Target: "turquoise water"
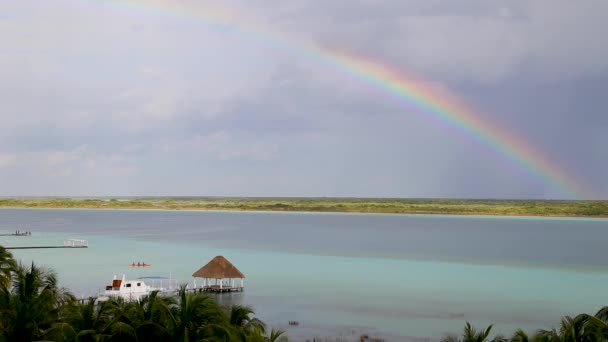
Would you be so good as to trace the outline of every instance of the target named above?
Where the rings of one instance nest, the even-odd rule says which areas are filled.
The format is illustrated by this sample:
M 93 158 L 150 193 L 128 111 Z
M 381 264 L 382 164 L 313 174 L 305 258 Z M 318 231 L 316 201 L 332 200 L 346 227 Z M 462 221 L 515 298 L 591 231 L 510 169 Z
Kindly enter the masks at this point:
M 594 311 L 608 303 L 608 266 L 603 258 L 608 237 L 608 220 L 339 214 L 141 211 L 46 210 L 0 209 L 0 231 L 31 230 L 32 237 L 0 237 L 0 243 L 6 246 L 62 244 L 63 238 L 89 239 L 90 249 L 13 250 L 15 256 L 25 262 L 35 261 L 58 270 L 61 283 L 80 296 L 96 294 L 115 274 L 126 273 L 129 278 L 147 275 L 165 275 L 192 283 L 190 275 L 216 255 L 224 255 L 246 275 L 244 293 L 218 297 L 222 302 L 253 305 L 260 318 L 272 325 L 285 329 L 296 339 L 305 337 L 348 336 L 364 333 L 386 336 L 391 340 L 438 339 L 448 332 L 459 332 L 466 320 L 480 326 L 495 323 L 497 332 L 508 334 L 518 327 L 528 330 L 549 327 L 563 315 Z M 132 268 L 126 265 L 142 260 L 153 265 L 149 268 Z M 299 320 L 300 327 L 288 327 L 287 320 Z

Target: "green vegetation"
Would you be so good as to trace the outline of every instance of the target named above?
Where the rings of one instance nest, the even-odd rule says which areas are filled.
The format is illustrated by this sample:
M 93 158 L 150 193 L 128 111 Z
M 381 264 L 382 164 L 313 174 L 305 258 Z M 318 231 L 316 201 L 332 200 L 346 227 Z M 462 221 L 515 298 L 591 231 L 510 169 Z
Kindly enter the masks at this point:
M 252 316 L 253 310 L 245 306 L 222 307 L 205 294 L 186 293 L 182 287 L 178 298 L 161 297 L 154 293 L 138 302 L 127 302 L 117 299 L 112 299 L 99 304 L 92 299 L 83 304 L 76 300 L 74 296 L 66 290 L 58 286 L 56 274 L 32 264 L 31 266 L 18 265 L 8 251 L 0 245 L 0 342 L 17 341 L 23 342 L 38 341 L 63 341 L 67 342 L 104 341 L 165 341 L 172 342 L 207 341 L 272 342 L 287 341 L 282 332 L 275 330 L 267 331 L 265 324 Z
M 574 317 L 567 316 L 562 318 L 558 329 L 547 330 L 543 329 L 536 331 L 533 335 L 529 335 L 521 329 L 516 330 L 511 337 L 506 337 L 501 335 L 497 335 L 492 338 L 489 337 L 493 326 L 491 325 L 483 330 L 477 330 L 467 321 L 462 336 L 450 335 L 442 339 L 442 342 L 603 342 L 608 341 L 608 306 L 605 306 L 594 315 L 580 314 Z
M 549 200 L 471 200 L 449 199 L 401 199 L 367 198 L 258 198 L 186 197 L 172 197 L 160 198 L 145 197 L 141 198 L 106 199 L 100 198 L 83 199 L 73 198 L 52 198 L 0 199 L 0 207 L 37 208 L 79 208 L 102 209 L 154 209 L 177 210 L 222 210 L 245 211 L 270 211 L 337 212 L 423 214 L 493 215 L 516 216 L 608 217 L 608 201 L 571 201 Z

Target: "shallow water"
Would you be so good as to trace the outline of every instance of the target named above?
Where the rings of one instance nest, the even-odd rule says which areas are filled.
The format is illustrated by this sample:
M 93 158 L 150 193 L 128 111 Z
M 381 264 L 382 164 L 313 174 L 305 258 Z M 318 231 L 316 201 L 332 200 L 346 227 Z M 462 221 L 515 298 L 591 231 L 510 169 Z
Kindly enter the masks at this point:
M 387 336 L 394 340 L 419 337 L 437 339 L 449 332 L 459 332 L 466 320 L 480 326 L 495 323 L 497 332 L 508 334 L 518 327 L 529 330 L 547 327 L 557 322 L 562 315 L 596 311 L 601 305 L 608 305 L 608 266 L 603 258 L 608 237 L 608 220 L 592 219 L 516 218 L 403 215 L 222 212 L 197 212 L 109 210 L 2 209 L 0 213 L 0 232 L 33 231 L 32 237 L 0 237 L 0 243 L 6 246 L 62 244 L 63 238 L 89 239 L 90 249 L 13 250 L 15 256 L 25 262 L 33 261 L 50 266 L 59 272 L 61 282 L 79 296 L 95 294 L 117 273 L 126 273 L 130 278 L 148 275 L 164 275 L 192 282 L 190 275 L 216 255 L 224 255 L 246 275 L 245 293 L 218 297 L 222 302 L 250 304 L 265 322 L 287 330 L 292 337 L 354 336 L 362 332 Z M 133 268 L 126 266 L 134 261 L 144 261 L 153 265 L 149 268 Z M 288 327 L 287 320 L 299 320 L 300 327 Z

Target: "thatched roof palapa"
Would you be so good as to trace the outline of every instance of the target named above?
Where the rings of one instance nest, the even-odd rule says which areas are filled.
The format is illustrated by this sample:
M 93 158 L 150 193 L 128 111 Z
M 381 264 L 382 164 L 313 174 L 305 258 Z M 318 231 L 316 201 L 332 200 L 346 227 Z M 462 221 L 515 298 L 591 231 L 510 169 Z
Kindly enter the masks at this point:
M 217 256 L 211 260 L 211 261 L 201 268 L 192 274 L 193 277 L 204 278 L 216 279 L 239 278 L 246 278 L 235 266 L 222 256 Z

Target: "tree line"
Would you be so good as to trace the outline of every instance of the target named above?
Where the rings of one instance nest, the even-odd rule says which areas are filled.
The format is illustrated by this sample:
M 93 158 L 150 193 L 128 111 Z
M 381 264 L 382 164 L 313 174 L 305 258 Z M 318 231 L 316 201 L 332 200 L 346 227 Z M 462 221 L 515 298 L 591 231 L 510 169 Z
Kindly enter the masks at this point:
M 490 337 L 493 324 L 484 329 L 477 329 L 467 322 L 461 335 L 449 335 L 442 339 L 442 342 L 608 342 L 608 306 L 604 306 L 594 315 L 584 314 L 580 314 L 574 317 L 566 316 L 562 318 L 558 327 L 550 330 L 544 329 L 537 330 L 534 334 L 530 335 L 520 329 L 517 330 L 510 336 L 497 335 Z

